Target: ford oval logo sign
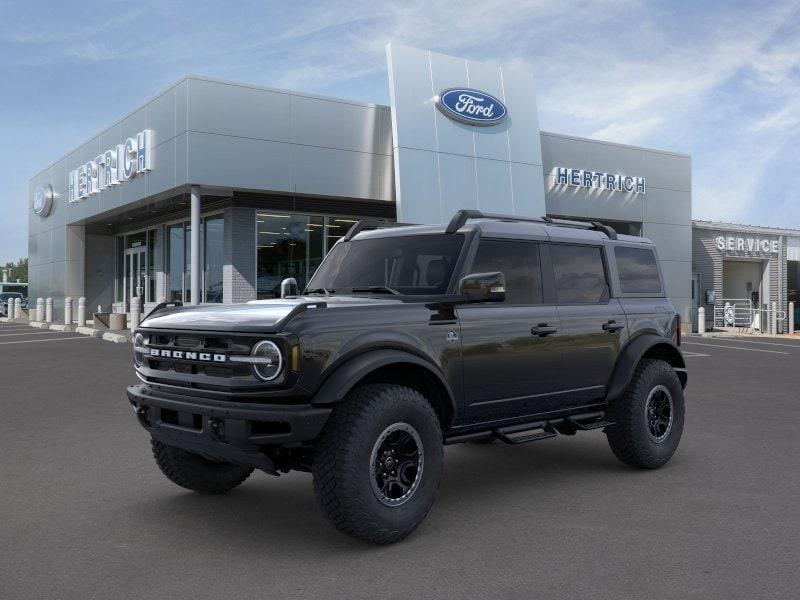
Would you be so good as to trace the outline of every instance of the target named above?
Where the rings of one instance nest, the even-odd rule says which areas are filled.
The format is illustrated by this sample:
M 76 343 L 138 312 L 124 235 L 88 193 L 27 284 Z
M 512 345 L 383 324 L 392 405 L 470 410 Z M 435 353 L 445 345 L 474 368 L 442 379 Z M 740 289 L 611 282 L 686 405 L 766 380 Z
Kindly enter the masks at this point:
M 478 90 L 466 88 L 451 88 L 441 92 L 436 98 L 436 106 L 446 116 L 452 119 L 469 125 L 488 126 L 497 124 L 504 120 L 507 114 L 507 109 L 501 100 L 487 93 Z

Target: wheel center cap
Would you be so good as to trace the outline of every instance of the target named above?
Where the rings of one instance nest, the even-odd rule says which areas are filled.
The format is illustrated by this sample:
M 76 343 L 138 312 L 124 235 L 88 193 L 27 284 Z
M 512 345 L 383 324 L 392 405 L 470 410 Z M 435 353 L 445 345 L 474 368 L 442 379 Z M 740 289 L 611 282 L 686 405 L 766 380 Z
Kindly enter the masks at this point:
M 387 469 L 391 469 L 394 465 L 395 460 L 391 457 L 387 457 L 385 460 L 384 464 Z

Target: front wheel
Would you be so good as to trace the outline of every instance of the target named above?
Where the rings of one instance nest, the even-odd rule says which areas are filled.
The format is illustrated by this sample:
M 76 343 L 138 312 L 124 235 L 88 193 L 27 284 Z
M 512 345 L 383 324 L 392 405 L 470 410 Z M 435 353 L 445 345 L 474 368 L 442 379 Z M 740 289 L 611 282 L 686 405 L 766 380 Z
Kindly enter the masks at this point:
M 165 444 L 151 437 L 152 451 L 157 464 L 164 475 L 175 484 L 190 490 L 205 494 L 221 494 L 227 492 L 241 484 L 253 472 L 253 468 L 234 464 L 211 461 L 191 452 Z
M 605 429 L 609 444 L 616 457 L 623 463 L 642 468 L 658 468 L 667 463 L 677 449 L 683 431 L 685 410 L 682 386 L 671 365 L 662 360 L 642 359 L 625 393 L 612 404 L 610 411 L 614 424 Z
M 419 392 L 405 386 L 385 384 L 368 384 L 354 389 L 335 408 L 316 445 L 313 472 L 315 493 L 323 513 L 334 526 L 351 536 L 373 543 L 386 544 L 400 541 L 411 533 L 424 519 L 432 506 L 442 474 L 443 454 L 442 436 L 437 416 L 430 404 Z

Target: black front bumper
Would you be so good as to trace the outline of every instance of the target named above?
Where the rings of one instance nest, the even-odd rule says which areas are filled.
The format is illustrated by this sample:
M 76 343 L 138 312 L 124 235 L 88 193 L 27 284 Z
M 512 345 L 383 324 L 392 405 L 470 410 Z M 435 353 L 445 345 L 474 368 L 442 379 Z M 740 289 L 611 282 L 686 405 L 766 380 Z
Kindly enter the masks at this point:
M 191 451 L 211 459 L 252 466 L 274 474 L 276 470 L 272 461 L 264 451 L 264 447 L 297 447 L 317 437 L 331 413 L 331 408 L 317 408 L 308 404 L 288 405 L 241 403 L 213 400 L 182 395 L 160 390 L 156 391 L 143 384 L 128 387 L 127 394 L 141 425 L 156 439 L 164 443 Z

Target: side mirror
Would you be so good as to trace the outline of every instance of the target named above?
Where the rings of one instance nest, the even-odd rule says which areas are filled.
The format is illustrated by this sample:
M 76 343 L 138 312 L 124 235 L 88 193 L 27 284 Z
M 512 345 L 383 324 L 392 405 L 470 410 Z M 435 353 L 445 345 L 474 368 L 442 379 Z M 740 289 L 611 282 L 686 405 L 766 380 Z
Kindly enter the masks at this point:
M 280 295 L 282 299 L 288 296 L 298 296 L 298 285 L 296 279 L 291 277 L 283 279 L 280 285 Z
M 491 272 L 489 273 L 475 273 L 468 275 L 460 280 L 459 285 L 459 293 L 465 298 L 467 303 L 480 302 L 501 302 L 505 300 L 505 278 L 502 272 Z

